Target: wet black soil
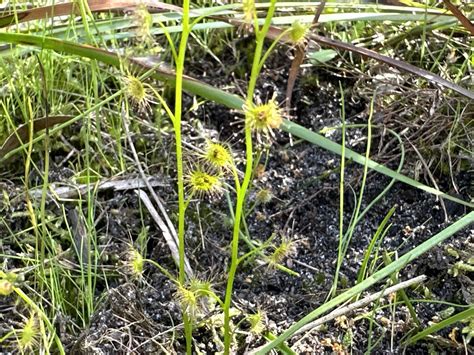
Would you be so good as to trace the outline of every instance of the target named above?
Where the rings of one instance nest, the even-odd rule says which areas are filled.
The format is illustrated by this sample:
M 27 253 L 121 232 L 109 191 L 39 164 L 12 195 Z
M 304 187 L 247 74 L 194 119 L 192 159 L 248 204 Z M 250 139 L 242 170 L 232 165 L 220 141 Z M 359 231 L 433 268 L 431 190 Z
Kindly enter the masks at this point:
M 299 275 L 295 276 L 265 265 L 263 256 L 254 258 L 240 265 L 234 287 L 234 306 L 243 314 L 252 314 L 261 309 L 265 315 L 265 327 L 274 334 L 279 334 L 325 301 L 332 286 L 336 265 L 339 237 L 339 157 L 314 145 L 293 139 L 283 132 L 277 132 L 268 151 L 268 159 L 254 179 L 249 204 L 253 204 L 258 189 L 269 189 L 273 195 L 271 202 L 257 206 L 246 222 L 251 239 L 263 242 L 273 235 L 275 244 L 286 238 L 293 241 L 293 251 L 281 263 Z M 176 285 L 147 263 L 142 280 L 134 280 L 120 269 L 129 244 L 136 241 L 145 226 L 147 230 L 147 258 L 155 260 L 170 270 L 174 270 L 174 264 L 160 231 L 132 191 L 122 192 L 105 191 L 97 194 L 96 231 L 101 238 L 102 264 L 120 272 L 96 286 L 96 295 L 103 300 L 91 316 L 88 328 L 72 328 L 73 319 L 57 320 L 58 328 L 69 353 L 81 354 L 104 353 L 182 353 L 184 348 L 181 310 L 176 294 Z M 380 307 L 389 304 L 385 299 L 326 324 L 307 336 L 292 338 L 289 343 L 297 353 L 361 353 L 370 348 L 375 353 L 464 353 L 460 331 L 465 325 L 459 323 L 407 348 L 402 341 L 417 328 L 404 303 L 394 307 Z M 468 212 L 465 207 L 445 201 L 446 215 L 439 200 L 433 196 L 401 183 L 396 183 L 373 207 L 356 227 L 339 275 L 339 292 L 354 285 L 366 250 L 378 227 L 391 208 L 395 207 L 388 231 L 379 246 L 377 259 L 372 258 L 372 272 L 383 267 L 382 253 L 389 252 L 393 259 L 423 242 Z M 424 284 L 406 291 L 423 328 L 441 319 L 448 305 L 435 302 L 442 301 L 459 305 L 455 312 L 474 302 L 474 275 L 464 271 L 455 276 L 451 271 L 455 263 L 473 256 L 474 250 L 474 232 L 471 227 L 452 237 L 403 269 L 398 277 L 402 280 L 424 274 L 429 278 Z M 187 255 L 198 278 L 210 280 L 215 291 L 223 299 L 229 261 L 231 229 L 227 200 L 223 196 L 192 202 L 188 210 L 186 238 Z M 338 71 L 308 67 L 300 77 L 293 96 L 292 120 L 315 131 L 340 124 L 340 81 L 345 89 L 347 123 L 366 122 L 368 99 L 357 92 L 357 79 L 344 77 Z M 207 103 L 186 115 L 185 138 L 188 142 L 201 142 L 204 134 L 230 142 L 237 157 L 243 156 L 241 125 L 231 123 L 239 120 L 239 114 L 212 103 Z M 150 164 L 149 172 L 165 180 L 169 186 L 158 188 L 172 219 L 176 221 L 177 197 L 174 186 L 173 141 L 172 136 L 162 136 L 159 148 L 162 153 L 159 159 L 151 151 L 154 132 L 142 127 L 141 135 L 152 138 L 142 143 L 141 159 Z M 268 63 L 260 80 L 258 94 L 263 100 L 275 94 L 282 102 L 290 63 L 286 53 L 282 52 Z M 221 350 L 217 339 L 221 331 L 218 311 L 209 310 L 201 315 L 194 333 L 195 343 L 202 353 L 209 354 Z M 214 85 L 238 92 L 244 85 L 245 73 L 234 72 L 232 81 L 225 69 L 217 64 L 208 68 L 202 65 L 212 60 L 191 64 L 191 73 Z M 345 179 L 344 225 L 346 229 L 356 205 L 363 168 L 348 161 Z M 362 204 L 361 211 L 390 183 L 390 179 L 377 173 L 369 173 Z M 15 232 L 25 229 L 29 221 L 24 217 L 13 217 L 14 211 L 25 211 L 23 202 L 1 206 L 8 227 Z M 472 170 L 466 169 L 455 175 L 459 198 L 472 199 Z M 236 335 L 239 354 L 264 344 L 263 337 L 242 331 Z M 3 321 L 2 332 L 19 317 L 11 298 L 0 298 Z M 351 128 L 346 135 L 349 148 L 363 153 L 366 146 L 365 131 Z M 372 146 L 388 148 L 396 159 L 399 147 L 376 131 Z M 4 177 L 2 186 L 12 197 L 17 196 L 22 189 Z M 438 174 L 436 178 L 441 189 L 447 191 L 452 189 L 450 176 Z M 412 177 L 416 154 L 409 154 L 403 172 Z M 20 251 L 14 243 L 3 243 L 2 253 L 15 255 Z M 51 203 L 48 208 L 52 215 L 62 219 L 60 211 Z M 336 130 L 326 135 L 340 142 L 340 132 Z M 59 173 L 50 180 L 62 181 L 68 177 Z M 5 265 L 6 269 L 15 267 L 15 261 L 9 258 Z M 395 169 L 399 160 L 394 159 L 387 165 Z M 384 155 L 374 155 L 374 159 L 384 163 Z M 75 203 L 68 203 L 65 210 L 76 209 Z M 64 251 L 72 247 L 62 240 Z M 248 251 L 247 246 L 241 242 L 242 253 Z M 191 97 L 187 97 L 188 108 L 192 103 Z M 370 291 L 381 290 L 382 284 Z M 53 160 L 53 168 L 61 157 Z M 6 234 L 5 223 L 0 230 Z M 242 330 L 249 326 L 242 322 Z M 469 352 L 473 345 L 466 345 Z

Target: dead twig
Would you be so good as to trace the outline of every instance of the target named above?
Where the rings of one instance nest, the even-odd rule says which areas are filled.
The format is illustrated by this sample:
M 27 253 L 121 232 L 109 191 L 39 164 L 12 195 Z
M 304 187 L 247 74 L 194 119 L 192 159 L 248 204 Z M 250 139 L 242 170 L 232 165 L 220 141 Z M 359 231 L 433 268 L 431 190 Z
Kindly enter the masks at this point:
M 297 331 L 294 335 L 300 334 L 309 331 L 311 331 L 325 323 L 336 318 L 354 311 L 359 308 L 363 307 L 379 299 L 388 295 L 409 287 L 413 285 L 418 284 L 423 282 L 427 279 L 427 275 L 421 275 L 419 276 L 397 284 L 379 292 L 370 295 L 356 302 L 350 304 L 346 306 L 340 307 L 325 316 L 318 319 L 304 326 Z
M 179 260 L 178 245 L 179 245 L 177 233 L 159 197 L 149 183 L 144 172 L 139 159 L 128 129 L 127 116 L 124 106 L 122 106 L 121 116 L 126 137 L 131 150 L 140 175 L 145 183 L 149 191 L 163 216 L 165 220 L 165 222 L 161 217 L 153 205 L 147 194 L 143 190 L 139 189 L 135 192 L 140 198 L 161 230 L 166 241 L 169 247 L 176 265 L 179 265 Z M 185 272 L 188 278 L 193 277 L 193 272 L 188 261 L 185 256 L 184 264 L 185 262 Z
M 450 11 L 462 24 L 474 37 L 474 26 L 472 22 L 454 5 L 448 0 L 443 0 L 443 1 L 446 6 Z
M 296 44 L 294 59 L 293 59 L 289 73 L 286 91 L 286 108 L 289 113 L 291 106 L 291 101 L 295 83 L 302 63 L 303 63 L 306 53 L 308 44 L 306 40 L 302 43 Z M 312 28 L 316 27 L 318 23 L 321 14 L 325 6 L 326 0 L 323 0 L 318 7 L 312 22 Z
M 113 179 L 105 179 L 99 182 L 88 184 L 86 184 L 63 186 L 59 183 L 51 183 L 49 188 L 50 192 L 47 196 L 54 197 L 57 199 L 71 199 L 86 194 L 88 190 L 92 187 L 97 191 L 109 190 L 120 191 L 130 190 L 139 188 L 143 188 L 147 186 L 147 182 L 144 182 L 143 177 L 138 178 L 136 177 L 129 177 L 131 178 Z M 151 187 L 166 186 L 166 184 L 159 178 L 147 176 L 146 180 Z M 42 195 L 42 188 L 38 188 L 33 190 L 29 191 L 30 197 L 34 199 L 39 199 Z

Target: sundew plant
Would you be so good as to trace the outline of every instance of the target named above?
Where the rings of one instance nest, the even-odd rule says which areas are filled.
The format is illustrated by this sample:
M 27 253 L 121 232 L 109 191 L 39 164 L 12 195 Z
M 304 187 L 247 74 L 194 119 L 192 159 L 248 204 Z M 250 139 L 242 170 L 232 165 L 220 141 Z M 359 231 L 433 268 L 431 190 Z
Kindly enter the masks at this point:
M 472 172 L 472 80 L 472 9 L 462 3 L 401 1 L 390 5 L 347 2 L 215 1 L 70 1 L 12 1 L 0 6 L 0 233 L 0 297 L 1 303 L 0 350 L 15 353 L 268 353 L 400 351 L 422 341 L 430 349 L 443 344 L 441 351 L 472 350 L 474 308 L 462 291 L 474 265 L 466 230 L 474 221 L 473 202 L 464 177 Z M 412 275 L 404 270 L 426 253 L 444 254 L 442 273 L 460 288 L 450 300 L 436 298 L 437 290 L 423 284 L 430 275 Z M 443 220 L 436 224 L 434 214 L 427 220 L 394 221 L 403 206 L 391 202 L 390 192 L 396 188 L 434 204 Z M 332 215 L 331 236 L 297 224 L 311 225 L 319 217 L 311 212 L 319 207 Z M 448 312 L 427 320 L 422 304 L 450 307 Z M 397 322 L 403 313 L 408 319 L 402 328 Z M 312 174 L 318 175 L 295 183 L 294 179 Z M 315 245 L 331 245 L 326 254 Z M 336 101 L 326 93 L 332 86 Z M 331 169 L 312 167 L 323 162 Z M 313 185 L 325 187 L 309 194 Z M 284 281 L 272 287 L 273 277 Z M 437 333 L 443 341 L 431 342 Z M 417 103 L 406 101 L 410 93 Z M 324 334 L 324 324 L 333 331 Z

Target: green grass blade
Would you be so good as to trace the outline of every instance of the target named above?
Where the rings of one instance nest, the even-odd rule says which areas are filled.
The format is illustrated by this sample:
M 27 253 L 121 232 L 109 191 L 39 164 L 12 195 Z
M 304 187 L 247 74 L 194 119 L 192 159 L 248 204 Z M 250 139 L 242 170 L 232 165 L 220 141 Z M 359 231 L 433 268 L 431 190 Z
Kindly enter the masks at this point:
M 471 306 L 470 308 L 459 313 L 440 322 L 433 325 L 418 333 L 407 341 L 407 344 L 412 344 L 421 339 L 446 327 L 450 326 L 450 325 L 474 316 L 474 306 Z
M 390 210 L 384 218 L 380 224 L 371 240 L 369 245 L 364 255 L 363 261 L 359 270 L 357 279 L 357 283 L 361 283 L 364 280 L 369 260 L 375 247 L 375 245 L 379 239 L 379 237 L 384 235 L 385 228 L 396 209 L 394 205 Z

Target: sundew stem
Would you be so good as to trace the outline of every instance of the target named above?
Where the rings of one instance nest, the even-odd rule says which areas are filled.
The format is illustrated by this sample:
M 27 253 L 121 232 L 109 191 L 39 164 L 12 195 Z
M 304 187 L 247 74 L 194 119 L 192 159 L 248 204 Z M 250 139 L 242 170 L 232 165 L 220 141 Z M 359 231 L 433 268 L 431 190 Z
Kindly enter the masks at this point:
M 175 99 L 175 108 L 173 124 L 175 135 L 175 146 L 177 169 L 178 199 L 178 239 L 179 243 L 178 247 L 179 259 L 179 282 L 184 288 L 185 280 L 185 242 L 184 238 L 185 226 L 185 212 L 186 208 L 184 192 L 184 183 L 183 160 L 181 129 L 182 109 L 183 77 L 187 42 L 191 28 L 189 22 L 189 17 L 190 5 L 189 0 L 183 0 L 182 30 L 176 66 Z M 186 342 L 186 354 L 192 354 L 192 323 L 186 311 L 187 310 L 183 310 L 183 318 Z
M 240 227 L 243 216 L 243 210 L 247 192 L 251 180 L 253 169 L 253 149 L 252 132 L 251 127 L 245 119 L 246 168 L 244 178 L 241 186 L 237 190 L 237 197 L 231 247 L 231 263 L 229 269 L 224 304 L 224 355 L 230 354 L 231 341 L 232 337 L 230 326 L 230 311 L 234 281 L 239 261 L 238 253 L 239 241 Z M 276 0 L 272 0 L 263 27 L 254 26 L 254 30 L 256 35 L 256 47 L 254 55 L 253 64 L 247 92 L 246 104 L 249 108 L 253 103 L 253 98 L 256 85 L 261 66 L 261 62 L 263 47 L 265 36 L 269 29 L 276 5 Z

